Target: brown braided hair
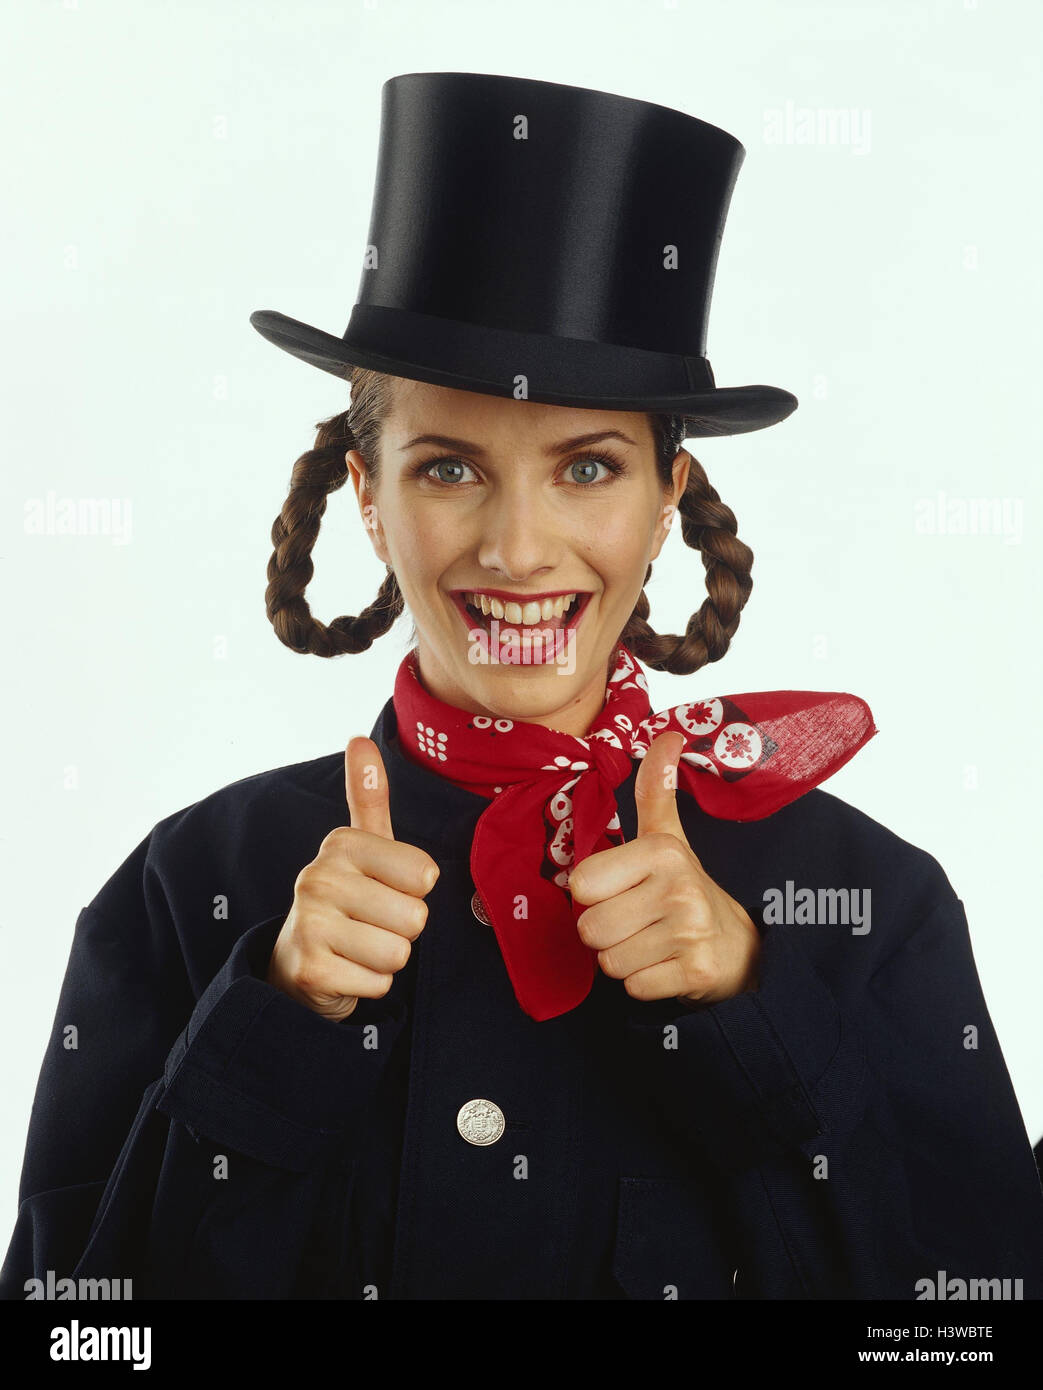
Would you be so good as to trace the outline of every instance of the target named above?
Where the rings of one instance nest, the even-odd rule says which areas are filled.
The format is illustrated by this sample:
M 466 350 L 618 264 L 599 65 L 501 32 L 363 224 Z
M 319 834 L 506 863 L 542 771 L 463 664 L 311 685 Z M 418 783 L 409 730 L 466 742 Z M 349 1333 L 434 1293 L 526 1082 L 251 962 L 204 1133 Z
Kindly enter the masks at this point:
M 341 616 L 326 626 L 312 615 L 303 594 L 315 571 L 311 555 L 329 495 L 341 487 L 350 474 L 344 454 L 355 448 L 362 455 L 372 485 L 378 477 L 380 432 L 392 405 L 391 376 L 351 367 L 351 402 L 348 410 L 318 423 L 315 447 L 301 455 L 294 464 L 289 492 L 270 534 L 275 548 L 267 567 L 266 611 L 279 639 L 293 650 L 328 657 L 364 651 L 391 627 L 404 608 L 404 601 L 391 566 L 374 601 L 357 616 Z M 646 667 L 683 676 L 725 656 L 752 588 L 753 552 L 737 538 L 736 516 L 719 498 L 701 465 L 692 456 L 686 486 L 678 504 L 683 542 L 701 552 L 708 596 L 689 619 L 683 635 L 658 635 L 647 622 L 650 606 L 644 589 L 619 638 Z M 649 414 L 655 442 L 657 472 L 664 489 L 672 485 L 672 464 L 686 434 L 686 417 Z M 649 562 L 644 584 L 653 573 Z

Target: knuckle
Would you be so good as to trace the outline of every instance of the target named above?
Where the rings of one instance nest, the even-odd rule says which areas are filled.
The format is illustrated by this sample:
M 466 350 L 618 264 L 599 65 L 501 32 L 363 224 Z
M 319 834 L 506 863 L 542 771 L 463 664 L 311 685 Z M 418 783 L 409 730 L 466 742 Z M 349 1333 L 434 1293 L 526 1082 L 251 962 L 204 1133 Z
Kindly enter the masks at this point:
M 314 861 L 304 867 L 298 874 L 295 880 L 294 887 L 295 896 L 302 898 L 313 898 L 320 895 L 320 876 Z
M 324 838 L 320 846 L 320 854 L 340 851 L 346 848 L 351 842 L 354 833 L 350 827 L 338 826 L 332 829 Z
M 393 973 L 401 970 L 407 963 L 411 954 L 411 947 L 410 942 L 399 936 L 389 951 L 389 962 Z
M 707 900 L 701 890 L 687 882 L 676 879 L 667 884 L 664 893 L 665 904 L 669 910 L 678 914 L 686 924 L 695 927 L 703 921 L 707 906 Z
M 714 983 L 713 972 L 705 962 L 689 962 L 682 968 L 682 977 L 684 984 L 683 992 L 687 994 L 698 995 L 706 992 Z
M 297 964 L 292 973 L 292 980 L 297 989 L 306 994 L 321 993 L 321 977 L 316 962 L 308 958 L 302 958 Z
M 650 847 L 656 862 L 668 867 L 681 862 L 684 855 L 684 848 L 675 836 L 666 832 L 661 831 L 652 833 L 648 838 L 651 843 Z
M 592 947 L 597 944 L 597 922 L 592 909 L 588 909 L 576 919 L 576 928 L 582 942 L 586 945 Z
M 617 956 L 613 954 L 612 948 L 599 953 L 598 958 L 599 966 L 605 974 L 613 978 L 619 978 L 622 973 Z
M 704 936 L 696 925 L 687 923 L 682 925 L 673 938 L 673 944 L 683 967 L 686 971 L 691 968 L 690 961 L 701 953 L 704 943 Z

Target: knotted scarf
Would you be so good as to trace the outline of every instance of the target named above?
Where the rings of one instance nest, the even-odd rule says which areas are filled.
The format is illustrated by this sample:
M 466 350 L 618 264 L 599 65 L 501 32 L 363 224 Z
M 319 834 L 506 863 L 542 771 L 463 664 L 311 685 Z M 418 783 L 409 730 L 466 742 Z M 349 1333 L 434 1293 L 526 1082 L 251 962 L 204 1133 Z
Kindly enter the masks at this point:
M 464 789 L 491 800 L 477 821 L 470 857 L 475 916 L 493 927 L 520 1008 L 537 1022 L 572 1010 L 586 998 L 595 978 L 596 952 L 581 941 L 575 922 L 585 909 L 568 895 L 569 871 L 590 854 L 624 843 L 614 793 L 659 734 L 674 730 L 685 736 L 675 783 L 707 813 L 722 820 L 747 821 L 767 817 L 831 776 L 877 733 L 869 706 L 859 697 L 844 693 L 805 691 L 752 692 L 698 700 L 653 713 L 644 671 L 626 645 L 618 645 L 602 710 L 584 738 L 528 722 L 470 713 L 439 700 L 425 689 L 418 675 L 415 649 L 405 656 L 396 676 L 393 699 L 402 753 Z

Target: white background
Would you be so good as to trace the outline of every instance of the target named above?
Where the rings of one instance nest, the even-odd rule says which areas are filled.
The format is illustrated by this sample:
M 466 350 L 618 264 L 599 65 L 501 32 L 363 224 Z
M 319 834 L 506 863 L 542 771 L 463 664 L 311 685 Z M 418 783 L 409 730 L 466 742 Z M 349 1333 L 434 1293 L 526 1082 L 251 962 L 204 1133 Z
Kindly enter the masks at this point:
M 1041 846 L 1039 705 L 1040 297 L 1039 7 L 1035 0 L 842 3 L 490 3 L 184 3 L 40 0 L 6 8 L 0 90 L 4 121 L 2 507 L 7 677 L 3 684 L 5 894 L 0 939 L 0 1073 L 3 1089 L 0 1226 L 11 1223 L 29 1111 L 78 912 L 157 821 L 240 776 L 333 752 L 371 728 L 408 644 L 408 616 L 366 654 L 329 661 L 293 654 L 277 641 L 263 610 L 270 536 L 296 457 L 313 444 L 315 423 L 347 406 L 346 386 L 268 345 L 247 323 L 251 310 L 269 307 L 341 335 L 356 295 L 369 218 L 383 80 L 411 70 L 485 71 L 591 86 L 680 108 L 733 132 L 747 146 L 720 255 L 707 350 L 720 386 L 768 382 L 794 391 L 801 406 L 786 423 L 756 434 L 691 444 L 755 553 L 753 593 L 726 659 L 685 679 L 649 672 L 654 708 L 724 692 L 784 688 L 853 690 L 871 704 L 880 733 L 826 788 L 937 857 L 966 906 L 981 980 L 1033 1142 L 1043 1134 L 1043 1060 L 1037 1002 L 1043 940 L 1034 876 Z M 361 611 L 382 581 L 348 485 L 330 501 L 308 598 L 320 618 Z M 649 586 L 654 627 L 677 633 L 705 595 L 702 564 L 674 529 Z M 130 536 L 27 534 L 27 508 L 54 499 L 130 500 Z M 1016 524 L 1011 534 L 931 534 L 917 508 L 946 499 L 994 499 Z

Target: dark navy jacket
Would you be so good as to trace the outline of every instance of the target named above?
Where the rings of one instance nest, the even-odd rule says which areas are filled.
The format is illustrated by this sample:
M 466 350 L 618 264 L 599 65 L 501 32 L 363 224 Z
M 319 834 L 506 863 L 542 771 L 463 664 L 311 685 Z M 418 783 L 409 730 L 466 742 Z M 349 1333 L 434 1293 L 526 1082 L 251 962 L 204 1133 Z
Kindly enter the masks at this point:
M 919 1279 L 1022 1279 L 1025 1299 L 1043 1296 L 1043 1195 L 1028 1138 L 976 974 L 963 907 L 936 860 L 822 789 L 755 823 L 716 821 L 679 793 L 684 830 L 704 867 L 761 924 L 766 889 L 870 889 L 870 931 L 835 922 L 763 924 L 760 989 L 709 1007 L 637 1000 L 599 970 L 592 993 L 575 1011 L 538 1024 L 518 1009 L 492 930 L 474 917 L 468 849 L 484 801 L 401 754 L 390 700 L 372 731 L 388 769 L 395 836 L 423 847 L 441 866 L 426 925 L 388 994 L 333 1024 L 265 982 L 268 961 L 300 872 L 331 828 L 348 823 L 341 752 L 240 780 L 159 823 L 81 913 L 31 1116 L 15 1227 L 0 1280 L 3 1296 L 19 1300 L 30 1277 L 132 1278 L 134 1297 L 477 1299 L 916 1298 Z M 483 1147 L 467 1142 L 456 1128 L 460 1107 L 476 1097 L 497 1103 L 507 1123 L 500 1139 Z M 625 837 L 635 835 L 634 768 L 616 794 Z

